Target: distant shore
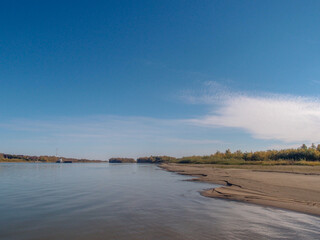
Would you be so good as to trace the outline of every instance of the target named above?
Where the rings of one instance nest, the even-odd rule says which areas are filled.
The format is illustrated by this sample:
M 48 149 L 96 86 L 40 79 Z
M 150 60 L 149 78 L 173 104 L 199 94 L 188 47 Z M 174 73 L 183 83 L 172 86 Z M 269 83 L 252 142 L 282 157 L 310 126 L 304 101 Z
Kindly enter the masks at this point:
M 56 160 L 52 161 L 38 160 L 34 160 L 16 159 L 0 159 L 0 163 L 55 163 L 58 161 Z M 69 160 L 65 158 L 64 157 L 63 162 L 81 163 L 106 163 L 106 161 L 98 160 L 82 160 L 84 159 L 77 160 L 79 159 L 73 160 Z
M 279 208 L 320 216 L 320 166 L 248 166 L 244 165 L 238 166 L 214 165 L 210 164 L 182 164 L 164 163 L 159 166 L 166 170 L 178 173 L 198 177 L 192 180 L 217 184 L 225 186 L 205 190 L 201 193 L 203 196 L 226 199 Z
M 58 163 L 56 162 L 63 163 L 102 163 L 106 161 L 97 160 L 81 159 L 67 157 L 57 156 L 49 156 L 45 155 L 41 156 L 34 156 L 26 155 L 10 154 L 0 153 L 0 163 L 51 163 Z
M 0 160 L 0 163 L 56 163 L 56 161 L 35 161 L 19 160 L 21 159 L 15 160 L 11 160 L 12 159 L 8 160 Z M 77 160 L 79 161 L 75 160 L 69 161 L 68 160 L 63 163 L 107 163 L 107 161 L 95 160 Z

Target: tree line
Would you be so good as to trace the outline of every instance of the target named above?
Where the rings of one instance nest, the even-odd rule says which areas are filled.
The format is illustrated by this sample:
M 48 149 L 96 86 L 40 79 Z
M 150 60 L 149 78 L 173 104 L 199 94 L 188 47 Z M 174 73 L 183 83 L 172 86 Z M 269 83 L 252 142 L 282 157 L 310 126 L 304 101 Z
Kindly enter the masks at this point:
M 71 158 L 52 156 L 36 156 L 20 155 L 10 154 L 0 153 L 0 162 L 44 162 L 55 162 L 59 159 L 61 158 L 64 161 L 69 161 L 82 163 L 80 162 L 101 162 L 100 160 L 96 160 L 80 159 Z
M 175 160 L 175 162 L 182 163 L 209 163 L 217 161 L 226 161 L 230 160 L 237 161 L 251 162 L 266 161 L 281 161 L 283 160 L 296 162 L 299 161 L 320 161 L 320 144 L 317 145 L 313 144 L 309 147 L 304 143 L 301 147 L 297 148 L 277 150 L 272 150 L 249 152 L 243 152 L 239 150 L 232 152 L 228 149 L 224 152 L 217 151 L 216 153 L 206 156 L 193 156 L 180 158 Z

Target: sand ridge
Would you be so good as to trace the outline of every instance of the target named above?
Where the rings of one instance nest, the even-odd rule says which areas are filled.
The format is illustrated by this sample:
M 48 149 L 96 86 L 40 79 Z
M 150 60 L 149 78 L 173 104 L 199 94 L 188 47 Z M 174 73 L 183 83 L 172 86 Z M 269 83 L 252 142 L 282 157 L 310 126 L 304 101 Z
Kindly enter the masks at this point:
M 236 166 L 223 166 L 199 164 L 162 164 L 161 167 L 167 170 L 186 175 L 197 176 L 193 181 L 201 181 L 225 186 L 202 191 L 202 195 L 209 197 L 220 198 L 239 201 L 280 208 L 320 216 L 320 167 L 302 166 L 267 166 L 269 167 L 259 166 L 242 167 Z

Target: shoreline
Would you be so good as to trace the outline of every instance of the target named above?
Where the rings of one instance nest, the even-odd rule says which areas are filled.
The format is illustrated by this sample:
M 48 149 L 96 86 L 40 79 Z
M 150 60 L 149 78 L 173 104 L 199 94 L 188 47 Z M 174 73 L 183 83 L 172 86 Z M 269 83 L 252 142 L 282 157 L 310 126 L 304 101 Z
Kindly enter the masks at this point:
M 208 197 L 237 201 L 269 207 L 273 207 L 312 215 L 320 217 L 320 167 L 280 166 L 234 166 L 198 164 L 183 164 L 163 163 L 159 167 L 168 171 L 184 175 L 194 176 L 195 178 L 190 180 L 222 185 L 222 186 L 201 191 L 201 195 Z

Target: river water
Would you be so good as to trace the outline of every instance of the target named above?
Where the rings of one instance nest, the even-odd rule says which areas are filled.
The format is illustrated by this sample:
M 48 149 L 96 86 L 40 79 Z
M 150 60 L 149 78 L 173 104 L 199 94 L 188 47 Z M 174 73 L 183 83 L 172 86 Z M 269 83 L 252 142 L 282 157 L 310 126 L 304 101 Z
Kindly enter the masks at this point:
M 0 239 L 36 240 L 41 239 L 78 240 L 87 239 L 94 240 L 98 239 L 123 240 L 172 240 L 236 239 L 320 239 L 320 218 L 304 214 L 225 200 L 207 198 L 200 195 L 198 191 L 214 186 L 210 184 L 186 181 L 189 177 L 161 170 L 156 165 L 140 164 L 126 164 L 90 163 L 84 164 L 0 163 Z

